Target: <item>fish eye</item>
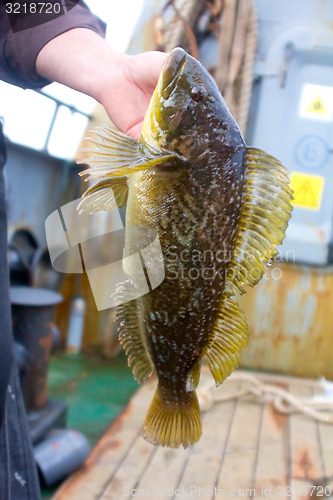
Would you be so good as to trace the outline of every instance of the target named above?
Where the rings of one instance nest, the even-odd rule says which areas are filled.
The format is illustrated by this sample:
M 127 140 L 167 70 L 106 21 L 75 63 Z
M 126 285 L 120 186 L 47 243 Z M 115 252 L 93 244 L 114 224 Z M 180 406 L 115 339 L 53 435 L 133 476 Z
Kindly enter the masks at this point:
M 193 87 L 191 90 L 191 98 L 196 102 L 198 102 L 203 99 L 201 98 L 207 97 L 207 90 L 203 87 Z

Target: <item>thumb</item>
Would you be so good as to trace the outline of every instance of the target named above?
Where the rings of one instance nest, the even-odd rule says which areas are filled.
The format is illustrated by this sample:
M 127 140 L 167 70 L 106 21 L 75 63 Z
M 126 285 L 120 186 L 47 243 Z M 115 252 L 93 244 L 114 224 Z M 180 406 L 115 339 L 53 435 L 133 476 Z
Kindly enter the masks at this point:
M 159 76 L 166 58 L 169 54 L 156 51 L 150 51 L 129 57 L 128 64 L 129 77 L 143 92 L 152 92 L 156 86 Z

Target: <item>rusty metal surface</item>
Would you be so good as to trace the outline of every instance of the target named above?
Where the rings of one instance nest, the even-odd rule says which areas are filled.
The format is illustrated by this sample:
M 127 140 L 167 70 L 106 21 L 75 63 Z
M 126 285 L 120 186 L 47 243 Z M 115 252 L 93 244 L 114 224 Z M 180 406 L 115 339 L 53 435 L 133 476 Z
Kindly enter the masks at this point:
M 29 358 L 23 383 L 22 390 L 27 411 L 34 410 L 39 410 L 45 406 L 47 398 L 47 372 L 52 342 L 52 336 L 54 308 L 56 303 L 60 302 L 61 296 L 53 292 L 47 290 L 35 289 L 28 287 L 15 287 L 11 289 L 12 302 L 13 332 L 15 340 L 23 345 L 27 350 Z M 15 294 L 16 289 L 25 292 L 25 296 L 26 304 L 24 304 L 24 294 Z M 53 300 L 50 304 L 50 294 Z M 19 296 L 20 300 L 14 301 Z
M 263 370 L 267 370 L 299 376 L 333 378 L 333 267 L 315 267 L 278 263 L 268 268 L 266 276 L 259 285 L 240 298 L 240 303 L 246 315 L 249 327 L 250 340 L 248 348 L 242 353 L 241 366 Z

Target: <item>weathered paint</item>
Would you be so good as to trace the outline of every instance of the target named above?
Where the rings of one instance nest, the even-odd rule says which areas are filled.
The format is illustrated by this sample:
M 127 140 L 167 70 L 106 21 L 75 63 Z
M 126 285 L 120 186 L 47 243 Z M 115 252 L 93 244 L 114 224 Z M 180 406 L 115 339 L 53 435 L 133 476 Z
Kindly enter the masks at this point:
M 267 269 L 266 277 L 259 285 L 240 298 L 241 305 L 246 315 L 249 327 L 250 339 L 248 348 L 243 352 L 241 364 L 245 367 L 272 371 L 301 376 L 333 378 L 333 266 L 319 267 L 303 266 L 287 263 L 276 263 Z

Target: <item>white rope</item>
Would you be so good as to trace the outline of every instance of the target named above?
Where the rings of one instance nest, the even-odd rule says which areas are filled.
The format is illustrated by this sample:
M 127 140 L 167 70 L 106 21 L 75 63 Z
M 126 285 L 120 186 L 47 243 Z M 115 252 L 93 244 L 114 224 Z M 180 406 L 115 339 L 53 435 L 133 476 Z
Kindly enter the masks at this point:
M 323 412 L 329 411 L 333 412 L 333 395 L 329 394 L 330 397 L 325 398 L 322 394 L 319 400 L 317 397 L 307 398 L 299 398 L 288 391 L 274 385 L 261 382 L 258 378 L 250 374 L 241 372 L 234 372 L 230 380 L 233 381 L 239 381 L 247 383 L 246 386 L 232 393 L 224 393 L 221 389 L 217 390 L 213 382 L 198 388 L 198 395 L 201 411 L 208 411 L 214 404 L 251 395 L 255 397 L 258 402 L 272 402 L 274 409 L 283 414 L 290 414 L 296 412 L 305 414 L 317 421 L 330 424 L 333 424 L 333 416 Z

